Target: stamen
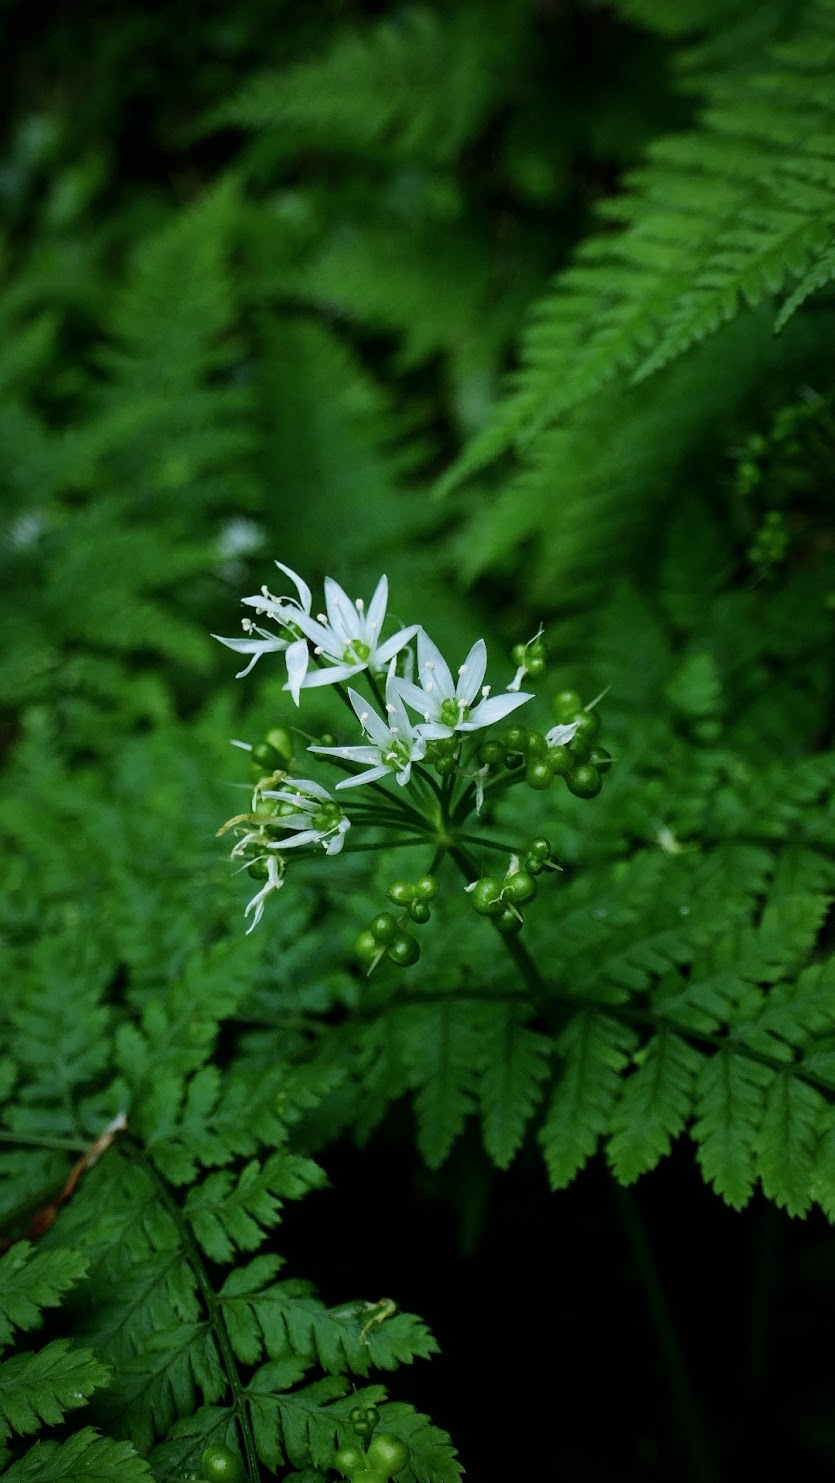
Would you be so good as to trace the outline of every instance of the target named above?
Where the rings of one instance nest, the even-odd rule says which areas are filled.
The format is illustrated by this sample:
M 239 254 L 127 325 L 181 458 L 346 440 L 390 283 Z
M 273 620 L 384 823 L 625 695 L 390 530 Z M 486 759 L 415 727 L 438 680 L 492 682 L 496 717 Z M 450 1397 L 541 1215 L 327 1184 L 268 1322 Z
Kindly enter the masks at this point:
M 320 612 L 317 616 L 317 621 L 318 621 L 326 625 L 328 621 L 327 614 Z
M 491 690 L 491 686 L 487 684 L 481 687 L 481 693 L 482 697 L 486 699 L 490 694 Z
M 467 673 L 468 665 L 464 664 L 459 667 L 458 672 L 459 676 L 463 676 Z
M 357 598 L 355 601 L 355 605 L 358 611 L 358 612 L 362 613 L 365 606 L 363 598 Z
M 321 655 L 323 651 L 322 646 L 314 646 L 314 655 L 319 656 Z

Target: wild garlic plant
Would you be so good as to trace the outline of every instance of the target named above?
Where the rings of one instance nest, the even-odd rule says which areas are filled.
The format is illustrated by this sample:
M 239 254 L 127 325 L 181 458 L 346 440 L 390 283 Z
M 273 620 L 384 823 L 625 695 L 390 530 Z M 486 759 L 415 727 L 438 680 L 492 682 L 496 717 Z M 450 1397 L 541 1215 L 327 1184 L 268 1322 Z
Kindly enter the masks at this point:
M 494 924 L 529 983 L 540 978 L 519 938 L 524 908 L 537 896 L 539 875 L 558 868 L 550 841 L 545 836 L 500 842 L 480 832 L 493 804 L 519 784 L 544 792 L 560 777 L 575 796 L 590 799 L 599 793 L 612 756 L 597 745 L 600 722 L 596 699 L 585 705 L 573 690 L 552 697 L 556 722 L 539 730 L 509 719 L 536 696 L 520 687 L 524 679 L 540 679 L 547 665 L 542 629 L 512 650 L 516 672 L 504 689 L 492 693 L 485 640 L 474 643 L 455 672 L 426 630 L 416 623 L 385 635 L 389 583 L 383 575 L 367 607 L 362 598 L 352 601 L 331 577 L 324 579 L 325 611 L 313 618 L 311 589 L 297 573 L 276 562 L 295 587 L 295 595 L 276 596 L 266 588 L 242 601 L 272 628 L 245 618 L 243 638 L 216 638 L 250 660 L 238 677 L 246 676 L 263 654 L 283 653 L 286 666 L 284 689 L 298 708 L 305 690 L 331 685 L 343 700 L 350 728 L 344 737 L 307 738 L 304 764 L 297 765 L 292 728 L 280 724 L 259 741 L 233 743 L 249 752 L 254 771 L 250 808 L 227 821 L 218 833 L 235 835 L 232 856 L 260 885 L 246 907 L 250 933 L 262 919 L 268 899 L 283 889 L 294 859 L 426 844 L 426 871 L 417 881 L 393 880 L 388 887 L 389 908 L 379 912 L 356 940 L 356 954 L 371 974 L 383 960 L 405 968 L 417 962 L 421 951 L 413 928 L 426 924 L 440 889 L 438 871 L 445 857 L 453 862 L 471 907 Z M 498 856 L 496 872 L 481 876 L 472 856 L 475 849 Z M 322 768 L 322 780 L 304 775 Z M 328 771 L 341 774 L 328 785 Z

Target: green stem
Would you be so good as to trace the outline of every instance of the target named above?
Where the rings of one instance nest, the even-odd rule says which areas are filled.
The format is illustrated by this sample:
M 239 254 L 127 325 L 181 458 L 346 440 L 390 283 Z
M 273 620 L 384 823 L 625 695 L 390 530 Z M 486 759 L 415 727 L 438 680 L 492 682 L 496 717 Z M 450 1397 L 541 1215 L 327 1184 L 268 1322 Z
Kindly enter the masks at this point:
M 80 1155 L 86 1152 L 90 1144 L 78 1140 L 44 1135 L 34 1135 L 0 1130 L 0 1143 L 8 1144 L 22 1148 L 40 1148 L 60 1151 L 72 1154 Z
M 392 848 L 401 848 L 405 847 L 418 848 L 424 842 L 419 836 L 405 839 L 392 839 L 364 844 L 344 847 L 342 854 L 347 855 L 358 853 L 379 851 Z
M 714 1483 L 716 1475 L 708 1440 L 698 1401 L 692 1386 L 669 1306 L 658 1275 L 651 1247 L 633 1194 L 615 1183 L 614 1188 L 620 1216 L 632 1258 L 652 1321 L 682 1438 L 691 1476 L 695 1483 Z
M 171 1194 L 166 1183 L 140 1144 L 128 1137 L 124 1144 L 153 1181 L 158 1191 L 160 1202 L 166 1209 L 177 1227 L 188 1262 L 192 1269 L 207 1312 L 210 1324 L 215 1333 L 223 1365 L 233 1398 L 233 1407 L 240 1429 L 250 1483 L 259 1483 L 261 1472 L 243 1387 L 223 1312 L 209 1277 L 203 1256 L 181 1207 Z
M 506 854 L 521 853 L 518 846 L 512 843 L 496 841 L 479 836 L 460 833 L 456 835 L 457 840 Z

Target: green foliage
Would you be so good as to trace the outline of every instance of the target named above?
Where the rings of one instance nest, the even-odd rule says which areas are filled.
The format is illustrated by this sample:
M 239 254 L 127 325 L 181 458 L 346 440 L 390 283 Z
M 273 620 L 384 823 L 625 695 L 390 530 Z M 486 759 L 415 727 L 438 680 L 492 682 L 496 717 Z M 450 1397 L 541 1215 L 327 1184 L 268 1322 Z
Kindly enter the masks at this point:
M 461 1470 L 448 1437 L 408 1404 L 408 1365 L 437 1348 L 427 1325 L 383 1300 L 325 1301 L 334 1231 L 325 1212 L 311 1280 L 284 1265 L 281 1226 L 302 1198 L 316 1208 L 334 1144 L 412 1128 L 417 1157 L 434 1170 L 464 1154 L 564 1190 L 596 1156 L 627 1186 L 689 1143 L 706 1184 L 736 1210 L 760 1193 L 791 1216 L 835 1215 L 835 765 L 833 711 L 835 420 L 830 368 L 834 234 L 833 1 L 623 0 L 608 8 L 468 0 L 456 6 L 275 8 L 250 0 L 229 18 L 186 4 L 182 26 L 148 9 L 79 30 L 62 19 L 12 58 L 0 179 L 0 474 L 3 652 L 0 656 L 0 957 L 0 1465 L 12 1483 L 127 1483 L 188 1477 L 213 1441 L 241 1452 L 249 1481 L 289 1468 L 300 1483 L 326 1483 L 358 1397 L 411 1449 L 405 1483 L 455 1483 Z M 252 937 L 239 920 L 254 883 L 228 869 L 217 827 L 248 804 L 253 780 L 229 742 L 291 727 L 296 751 L 337 724 L 338 706 L 321 691 L 301 719 L 282 690 L 281 656 L 266 655 L 244 687 L 211 632 L 232 632 L 239 596 L 271 581 L 271 557 L 361 591 L 385 568 L 398 622 L 423 621 L 452 657 L 486 631 L 494 664 L 545 621 L 549 663 L 529 724 L 548 729 L 552 692 L 598 696 L 611 763 L 597 800 L 515 786 L 489 798 L 457 860 L 427 844 L 343 854 L 339 876 L 306 860 Z M 431 867 L 440 884 L 413 969 L 359 967 L 350 947 L 397 877 L 414 881 Z M 515 939 L 473 913 L 463 888 L 545 832 L 560 870 L 542 872 Z M 360 1226 L 384 1226 L 385 1196 Z

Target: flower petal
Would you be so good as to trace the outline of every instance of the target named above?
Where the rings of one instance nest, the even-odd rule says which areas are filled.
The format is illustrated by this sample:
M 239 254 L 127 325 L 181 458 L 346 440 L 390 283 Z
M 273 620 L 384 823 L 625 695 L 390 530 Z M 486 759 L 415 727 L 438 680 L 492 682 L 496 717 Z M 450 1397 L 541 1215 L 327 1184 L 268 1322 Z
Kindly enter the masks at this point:
M 398 690 L 404 701 L 424 718 L 428 715 L 436 716 L 439 710 L 440 700 L 433 695 L 429 695 L 425 690 L 409 681 L 400 678 L 396 681 Z
M 427 723 L 419 723 L 415 728 L 415 735 L 426 740 L 437 740 L 450 737 L 454 735 L 455 728 L 443 724 L 439 722 L 429 722 Z M 467 729 L 475 729 L 470 723 Z
M 334 656 L 337 660 L 341 659 L 344 647 L 330 629 L 301 611 L 294 610 L 292 614 L 292 621 L 323 653 Z
M 374 653 L 373 660 L 375 667 L 384 665 L 406 645 L 419 630 L 419 625 L 413 625 L 400 630 L 382 644 Z
M 479 692 L 486 672 L 487 658 L 486 644 L 482 638 L 473 645 L 469 652 L 460 671 L 455 695 L 471 707 Z
M 546 734 L 546 741 L 551 748 L 560 745 L 564 745 L 573 738 L 580 724 L 580 720 L 566 724 L 556 725 L 549 730 Z
M 331 629 L 344 648 L 354 639 L 359 637 L 359 615 L 344 590 L 331 577 L 326 577 L 324 584 L 326 608 Z
M 374 781 L 386 775 L 389 770 L 383 766 L 378 766 L 349 778 L 345 778 L 336 784 L 336 791 Z
M 348 695 L 355 713 L 362 727 L 375 743 L 378 749 L 390 746 L 391 742 L 391 735 L 388 725 L 380 718 L 367 701 L 354 690 L 349 688 Z
M 318 687 L 341 682 L 356 675 L 364 666 L 354 666 L 342 664 L 334 664 L 320 669 L 308 670 L 302 685 L 306 689 Z M 283 688 L 289 689 L 289 684 Z
M 533 698 L 532 694 L 524 693 L 499 695 L 486 698 L 470 713 L 469 720 L 458 728 L 464 730 L 479 729 L 499 721 L 522 704 Z
M 308 644 L 304 637 L 295 641 L 288 646 L 285 656 L 288 680 L 287 686 L 297 706 L 300 702 L 300 693 L 308 668 L 310 658 Z
M 336 756 L 351 761 L 360 763 L 379 759 L 379 748 L 369 745 L 357 745 L 359 746 L 333 747 L 309 746 L 308 751 L 319 754 Z
M 386 612 L 388 599 L 388 584 L 386 575 L 382 575 L 379 580 L 368 609 L 366 617 L 366 628 L 372 649 L 376 647 L 376 642 L 381 634 Z
M 276 560 L 275 565 L 291 579 L 296 587 L 298 592 L 300 601 L 304 612 L 310 614 L 312 603 L 312 596 L 310 588 L 307 585 L 294 571 L 282 563 Z
M 418 637 L 418 673 L 420 682 L 424 689 L 441 700 L 455 696 L 455 686 L 450 669 L 439 650 L 423 629 L 419 630 Z

